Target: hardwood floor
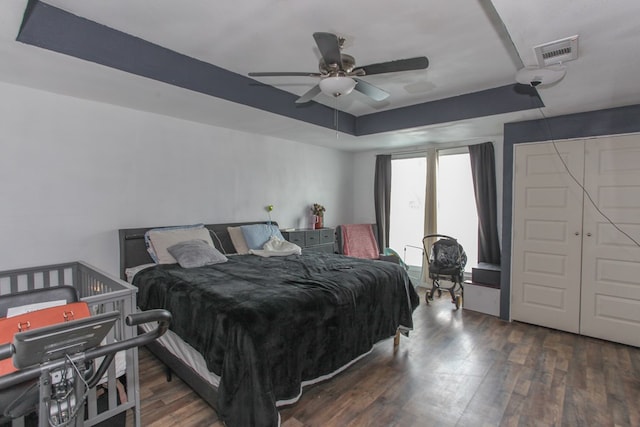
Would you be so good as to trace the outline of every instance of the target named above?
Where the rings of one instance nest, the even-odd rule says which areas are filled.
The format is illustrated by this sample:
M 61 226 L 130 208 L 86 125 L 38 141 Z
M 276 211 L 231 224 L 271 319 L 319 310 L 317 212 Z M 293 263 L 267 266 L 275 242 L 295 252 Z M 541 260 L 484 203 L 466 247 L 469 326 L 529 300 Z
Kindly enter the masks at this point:
M 445 296 L 426 307 L 422 291 L 420 305 L 414 313 L 415 327 L 409 338 L 402 337 L 398 351 L 393 353 L 392 338 L 376 345 L 372 353 L 333 379 L 307 388 L 298 403 L 281 409 L 282 427 L 328 426 L 640 426 L 640 349 L 524 324 L 503 322 L 494 317 L 466 310 L 457 311 Z M 163 366 L 144 348 L 140 352 L 142 425 L 147 426 L 222 426 L 214 411 L 175 376 L 171 383 L 166 382 Z

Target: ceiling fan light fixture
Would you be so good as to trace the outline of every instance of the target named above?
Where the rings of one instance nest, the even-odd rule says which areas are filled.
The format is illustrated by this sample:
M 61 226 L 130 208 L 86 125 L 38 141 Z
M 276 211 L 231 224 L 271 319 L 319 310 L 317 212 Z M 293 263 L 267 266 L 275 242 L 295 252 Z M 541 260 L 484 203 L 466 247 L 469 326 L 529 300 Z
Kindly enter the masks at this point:
M 336 97 L 343 95 L 346 95 L 352 92 L 358 82 L 349 77 L 341 76 L 334 76 L 332 77 L 327 77 L 322 79 L 319 83 L 320 88 L 323 93 L 329 96 Z

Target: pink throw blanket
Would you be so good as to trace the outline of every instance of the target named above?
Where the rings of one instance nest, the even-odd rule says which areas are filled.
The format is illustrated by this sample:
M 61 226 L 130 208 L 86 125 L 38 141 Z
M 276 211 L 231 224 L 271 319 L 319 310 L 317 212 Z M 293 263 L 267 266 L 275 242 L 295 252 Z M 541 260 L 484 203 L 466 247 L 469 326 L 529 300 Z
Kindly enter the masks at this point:
M 342 230 L 343 246 L 343 254 L 359 258 L 372 259 L 378 259 L 380 255 L 379 249 L 370 224 L 349 224 L 341 226 Z

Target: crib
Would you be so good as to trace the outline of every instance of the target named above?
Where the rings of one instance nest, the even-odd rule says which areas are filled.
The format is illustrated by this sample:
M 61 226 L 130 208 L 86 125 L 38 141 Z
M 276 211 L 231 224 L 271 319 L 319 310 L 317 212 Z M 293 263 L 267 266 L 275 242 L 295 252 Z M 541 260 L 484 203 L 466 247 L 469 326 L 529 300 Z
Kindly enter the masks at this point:
M 78 261 L 67 263 L 12 270 L 0 271 L 0 297 L 22 291 L 68 285 L 75 287 L 81 300 L 87 303 L 92 315 L 118 311 L 120 315 L 107 337 L 107 344 L 132 338 L 137 335 L 136 326 L 127 326 L 124 318 L 134 313 L 136 304 L 136 288 L 93 267 L 86 263 Z M 138 351 L 136 346 L 123 352 L 122 363 L 112 363 L 100 384 L 88 391 L 84 426 L 93 426 L 116 416 L 125 417 L 126 411 L 131 409 L 133 413 L 133 422 L 136 427 L 141 425 L 138 362 Z M 26 423 L 22 417 L 11 421 L 12 427 L 22 427 Z M 126 400 L 118 390 L 117 382 L 123 385 L 126 396 Z M 98 403 L 100 396 L 100 410 Z

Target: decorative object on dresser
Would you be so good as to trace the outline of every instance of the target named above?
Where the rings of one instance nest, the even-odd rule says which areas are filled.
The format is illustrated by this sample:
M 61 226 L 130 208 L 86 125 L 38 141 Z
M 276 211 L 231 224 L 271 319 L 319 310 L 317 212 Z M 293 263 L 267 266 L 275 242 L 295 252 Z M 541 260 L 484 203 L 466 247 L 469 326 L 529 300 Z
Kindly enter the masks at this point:
M 303 252 L 313 251 L 331 253 L 335 252 L 334 248 L 335 230 L 332 228 L 323 228 L 319 229 L 306 229 L 280 230 L 285 240 L 296 244 L 302 248 Z
M 313 220 L 314 225 L 313 228 L 316 229 L 322 229 L 323 227 L 323 221 L 324 213 L 326 210 L 324 206 L 316 203 L 314 203 L 311 208 L 311 210 L 314 216 L 314 222 Z

